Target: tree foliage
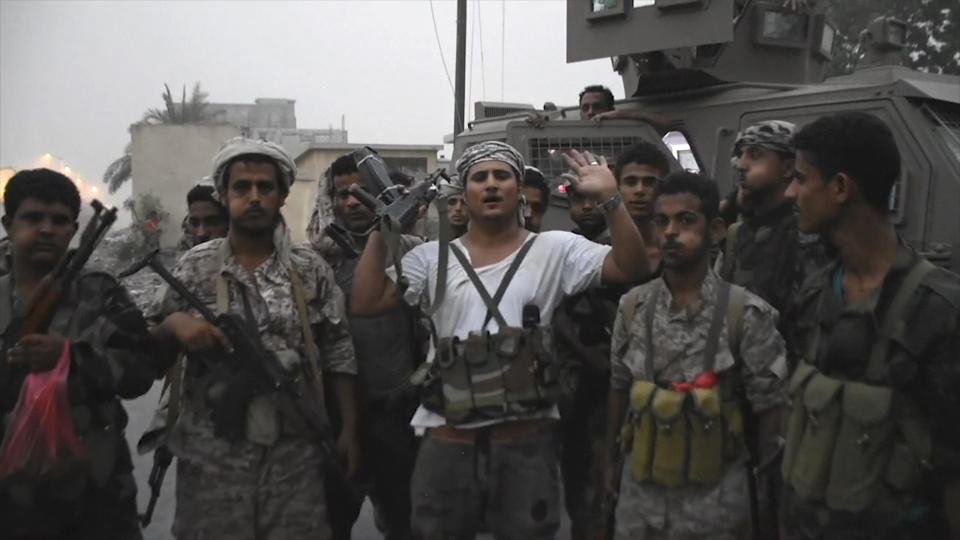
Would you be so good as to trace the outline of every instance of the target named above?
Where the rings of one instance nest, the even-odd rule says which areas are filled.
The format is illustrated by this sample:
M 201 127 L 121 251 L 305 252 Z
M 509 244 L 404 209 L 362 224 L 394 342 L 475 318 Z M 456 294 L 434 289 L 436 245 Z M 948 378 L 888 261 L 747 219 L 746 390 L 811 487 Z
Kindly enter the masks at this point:
M 854 69 L 866 52 L 860 42 L 860 33 L 876 18 L 882 16 L 892 16 L 907 23 L 906 45 L 902 64 L 913 69 L 934 73 L 960 74 L 960 42 L 957 38 L 960 33 L 960 4 L 955 0 L 823 0 L 817 5 L 838 28 L 838 42 L 833 61 L 835 70 L 839 73 L 845 73 Z
M 161 95 L 164 104 L 163 108 L 150 108 L 143 115 L 139 123 L 158 125 L 209 124 L 217 120 L 216 116 L 209 111 L 207 99 L 208 93 L 202 91 L 199 81 L 194 86 L 188 101 L 184 84 L 179 103 L 175 101 L 168 85 L 164 83 L 164 91 Z M 131 147 L 129 143 L 124 151 L 124 155 L 112 162 L 107 168 L 103 176 L 103 181 L 109 192 L 113 193 L 132 178 L 132 164 Z
M 174 100 L 169 86 L 164 83 L 164 91 L 161 96 L 164 103 L 164 108 L 150 108 L 143 115 L 142 122 L 150 124 L 206 124 L 214 120 L 214 116 L 208 112 L 207 93 L 202 91 L 199 82 L 194 86 L 188 101 L 184 84 L 179 104 Z

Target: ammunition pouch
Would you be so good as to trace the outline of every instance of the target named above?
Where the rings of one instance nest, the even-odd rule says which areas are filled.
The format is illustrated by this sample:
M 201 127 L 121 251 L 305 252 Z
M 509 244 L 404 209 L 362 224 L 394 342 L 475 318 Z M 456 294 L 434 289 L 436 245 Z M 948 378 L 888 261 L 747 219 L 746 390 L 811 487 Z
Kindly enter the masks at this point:
M 500 419 L 533 412 L 556 404 L 560 389 L 550 343 L 551 335 L 548 326 L 529 329 L 507 327 L 496 333 L 470 333 L 465 341 L 456 337 L 439 339 L 436 357 L 421 397 L 422 403 L 426 408 L 444 415 L 449 425 L 458 425 L 479 421 Z
M 809 364 L 802 362 L 790 381 L 791 407 L 782 472 L 786 482 L 803 498 L 824 502 L 829 509 L 852 512 L 865 511 L 886 489 L 895 493 L 909 492 L 920 482 L 930 458 L 930 433 L 914 405 L 904 396 L 891 388 L 854 381 L 844 381 L 824 375 Z
M 821 502 L 832 511 L 862 512 L 879 499 L 907 495 L 917 488 L 930 466 L 932 451 L 932 436 L 929 424 L 913 400 L 887 383 L 890 378 L 885 366 L 890 362 L 892 344 L 903 340 L 902 329 L 908 305 L 923 278 L 933 267 L 929 262 L 919 258 L 905 278 L 889 306 L 870 352 L 863 381 L 846 380 L 825 375 L 817 367 L 821 327 L 819 319 L 810 327 L 804 360 L 797 367 L 789 382 L 790 408 L 782 473 L 786 483 L 803 499 Z M 822 290 L 816 314 L 819 318 L 824 296 L 829 293 Z M 896 352 L 907 354 L 905 349 Z
M 688 392 L 680 392 L 659 386 L 651 380 L 637 380 L 630 390 L 630 418 L 620 435 L 625 451 L 629 451 L 631 475 L 635 481 L 673 488 L 689 485 L 715 485 L 721 480 L 729 465 L 743 457 L 745 448 L 742 402 L 737 396 L 743 395 L 737 383 L 738 371 L 736 365 L 720 376 L 720 384 L 710 388 L 694 388 Z M 718 292 L 718 299 L 704 352 L 704 372 L 713 372 L 722 324 L 726 319 L 730 349 L 737 358 L 742 331 L 745 290 L 721 281 Z M 646 345 L 645 368 L 651 379 L 655 376 L 653 337 L 653 322 L 660 289 L 655 289 L 644 307 L 644 325 Z M 621 315 L 629 327 L 635 314 L 636 294 L 635 289 L 625 295 L 622 304 L 634 309 Z
M 674 488 L 689 485 L 714 485 L 720 481 L 729 464 L 741 456 L 743 449 L 743 420 L 738 401 L 723 398 L 722 385 L 714 388 L 696 388 L 689 392 L 679 392 L 663 388 L 649 381 L 636 381 L 630 390 L 631 418 L 621 437 L 630 452 L 630 470 L 634 480 Z

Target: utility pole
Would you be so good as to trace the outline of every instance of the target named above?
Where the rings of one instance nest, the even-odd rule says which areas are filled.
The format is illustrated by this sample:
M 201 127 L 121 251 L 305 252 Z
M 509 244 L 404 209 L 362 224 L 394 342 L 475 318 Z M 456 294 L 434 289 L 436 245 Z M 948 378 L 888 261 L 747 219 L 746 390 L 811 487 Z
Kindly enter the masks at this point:
M 465 113 L 465 109 L 466 49 L 466 32 L 467 4 L 466 0 L 457 0 L 457 31 L 455 71 L 455 82 L 454 127 L 453 132 L 454 138 L 464 130 Z

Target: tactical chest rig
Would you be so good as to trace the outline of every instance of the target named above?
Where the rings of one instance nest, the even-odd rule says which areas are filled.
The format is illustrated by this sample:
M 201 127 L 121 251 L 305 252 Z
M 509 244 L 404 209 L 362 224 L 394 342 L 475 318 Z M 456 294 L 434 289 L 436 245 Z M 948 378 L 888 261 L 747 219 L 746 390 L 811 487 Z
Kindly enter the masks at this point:
M 820 316 L 824 296 L 830 292 L 822 289 L 817 303 L 817 318 L 808 338 L 804 361 L 799 364 L 789 383 L 792 409 L 788 420 L 787 439 L 782 467 L 783 478 L 803 500 L 821 502 L 832 510 L 855 512 L 866 510 L 879 496 L 908 493 L 917 488 L 930 464 L 932 442 L 928 424 L 914 401 L 893 387 L 885 373 L 886 364 L 891 358 L 891 342 L 902 337 L 907 306 L 924 277 L 934 266 L 921 258 L 910 270 L 890 304 L 871 350 L 864 381 L 846 379 L 824 374 L 816 366 L 821 331 Z
M 488 308 L 487 316 L 479 332 L 470 332 L 465 340 L 455 336 L 439 338 L 436 344 L 436 356 L 431 368 L 432 380 L 428 381 L 423 400 L 424 406 L 445 416 L 447 423 L 454 426 L 526 414 L 554 405 L 560 392 L 553 359 L 550 328 L 540 325 L 538 308 L 533 305 L 524 306 L 523 328 L 512 327 L 508 325 L 498 306 L 522 261 L 536 240 L 535 235 L 520 248 L 492 298 L 462 251 L 454 245 L 449 246 Z M 497 321 L 500 330 L 493 334 L 485 330 L 492 317 Z
M 639 380 L 634 383 L 630 392 L 630 417 L 623 429 L 621 440 L 625 451 L 630 451 L 631 476 L 638 482 L 651 483 L 672 488 L 688 485 L 713 485 L 721 480 L 727 467 L 743 456 L 744 442 L 743 392 L 739 384 L 739 358 L 732 368 L 719 375 L 720 383 L 711 388 L 693 388 L 686 393 L 659 386 L 654 380 Z M 730 350 L 738 359 L 746 290 L 721 280 L 718 289 L 718 297 L 703 354 L 703 373 L 713 372 L 723 323 L 726 317 Z M 654 361 L 653 324 L 657 303 L 662 289 L 658 286 L 648 299 L 644 308 L 645 342 L 645 372 L 651 379 L 655 379 Z M 637 305 L 639 287 L 624 296 L 623 321 L 630 328 Z

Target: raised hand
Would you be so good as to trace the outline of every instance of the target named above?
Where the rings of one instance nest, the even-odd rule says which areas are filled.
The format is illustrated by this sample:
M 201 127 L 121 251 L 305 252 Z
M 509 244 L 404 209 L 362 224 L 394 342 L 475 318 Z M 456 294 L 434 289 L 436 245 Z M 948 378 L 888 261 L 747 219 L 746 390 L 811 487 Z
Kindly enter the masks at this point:
M 576 191 L 602 204 L 615 195 L 618 191 L 616 179 L 610 170 L 603 155 L 598 157 L 587 151 L 570 150 L 562 156 L 577 177 L 573 180 Z

